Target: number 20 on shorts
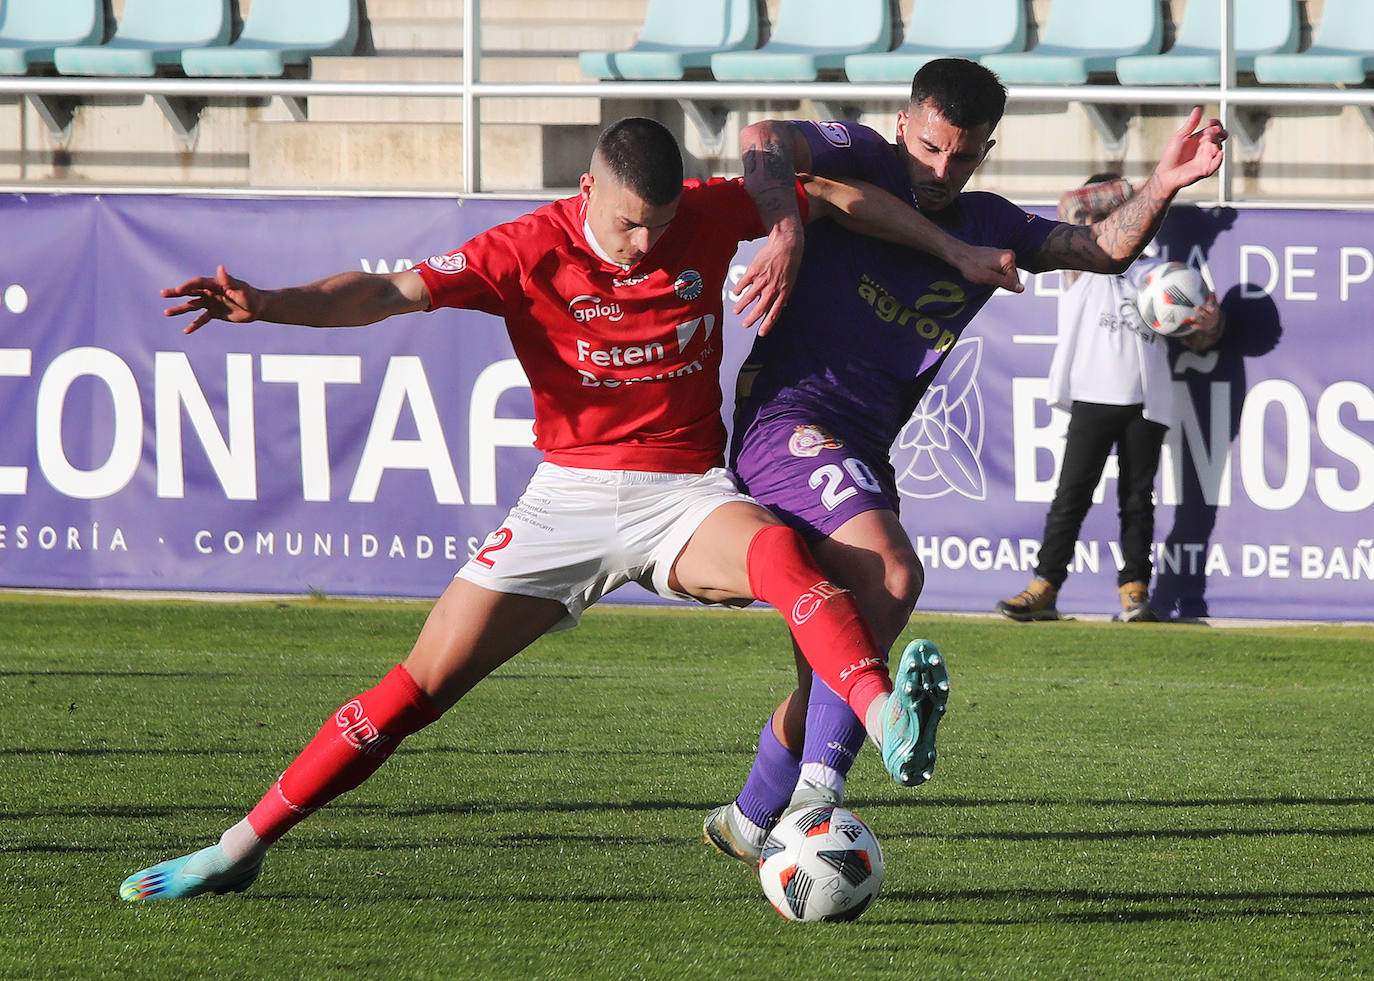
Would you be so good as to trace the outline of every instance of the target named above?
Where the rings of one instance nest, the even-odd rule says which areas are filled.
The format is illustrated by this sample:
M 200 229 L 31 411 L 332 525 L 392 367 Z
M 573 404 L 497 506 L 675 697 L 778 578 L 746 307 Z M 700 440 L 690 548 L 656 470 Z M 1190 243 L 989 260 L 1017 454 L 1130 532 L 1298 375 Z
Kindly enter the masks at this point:
M 853 457 L 844 459 L 842 465 L 826 464 L 819 467 L 810 474 L 808 482 L 811 489 L 821 489 L 820 499 L 823 506 L 832 512 L 844 501 L 855 494 L 861 489 L 870 493 L 881 493 L 881 486 L 871 470 L 863 461 Z

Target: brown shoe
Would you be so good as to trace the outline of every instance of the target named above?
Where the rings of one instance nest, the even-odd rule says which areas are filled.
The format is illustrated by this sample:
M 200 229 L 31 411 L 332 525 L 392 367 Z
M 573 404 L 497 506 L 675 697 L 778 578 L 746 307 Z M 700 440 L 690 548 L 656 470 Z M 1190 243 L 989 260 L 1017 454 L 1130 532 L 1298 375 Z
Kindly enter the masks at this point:
M 994 609 L 1012 619 L 1023 622 L 1032 621 L 1056 620 L 1060 617 L 1055 605 L 1058 589 L 1045 579 L 1040 577 L 1034 577 L 1024 591 L 1014 597 L 1000 601 Z
M 1159 618 L 1148 604 L 1148 590 L 1144 583 L 1137 581 L 1121 585 L 1118 590 L 1121 600 L 1122 612 L 1114 616 L 1113 620 L 1119 622 L 1157 622 Z

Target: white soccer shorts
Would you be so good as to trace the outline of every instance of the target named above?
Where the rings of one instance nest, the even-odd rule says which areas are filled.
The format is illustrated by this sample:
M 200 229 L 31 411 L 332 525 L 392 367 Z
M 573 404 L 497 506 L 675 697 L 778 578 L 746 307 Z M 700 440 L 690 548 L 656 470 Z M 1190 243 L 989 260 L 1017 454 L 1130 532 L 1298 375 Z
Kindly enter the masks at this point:
M 502 525 L 490 535 L 457 575 L 477 585 L 496 591 L 552 599 L 564 605 L 569 615 L 553 629 L 574 627 L 585 609 L 621 586 L 633 581 L 663 597 L 705 602 L 671 589 L 667 583 L 675 559 L 707 516 L 724 503 L 754 500 L 740 492 L 731 473 L 720 467 L 699 475 L 569 468 L 543 461 Z

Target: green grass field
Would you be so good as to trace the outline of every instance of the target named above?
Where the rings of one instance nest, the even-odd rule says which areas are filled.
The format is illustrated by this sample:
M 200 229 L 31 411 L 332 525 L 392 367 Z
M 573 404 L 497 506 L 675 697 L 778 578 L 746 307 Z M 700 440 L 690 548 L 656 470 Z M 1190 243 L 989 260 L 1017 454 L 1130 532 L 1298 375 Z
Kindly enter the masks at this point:
M 882 897 L 856 924 L 788 924 L 767 905 L 751 872 L 699 843 L 703 813 L 732 796 L 750 763 L 758 726 L 792 678 L 784 633 L 775 614 L 662 609 L 594 609 L 579 629 L 547 638 L 491 678 L 440 722 L 410 739 L 373 780 L 294 830 L 269 857 L 257 885 L 242 895 L 139 905 L 117 900 L 119 881 L 142 866 L 205 845 L 243 814 L 336 706 L 373 682 L 407 651 L 427 608 L 417 604 L 314 602 L 231 604 L 0 596 L 0 842 L 7 882 L 0 908 L 0 977 L 443 978 L 1352 978 L 1374 975 L 1374 628 L 1293 627 L 1257 629 L 1082 623 L 1021 625 L 982 619 L 917 616 L 907 634 L 935 638 L 948 659 L 953 688 L 934 781 L 914 791 L 890 783 L 872 751 L 856 767 L 847 800 L 883 840 L 888 869 Z

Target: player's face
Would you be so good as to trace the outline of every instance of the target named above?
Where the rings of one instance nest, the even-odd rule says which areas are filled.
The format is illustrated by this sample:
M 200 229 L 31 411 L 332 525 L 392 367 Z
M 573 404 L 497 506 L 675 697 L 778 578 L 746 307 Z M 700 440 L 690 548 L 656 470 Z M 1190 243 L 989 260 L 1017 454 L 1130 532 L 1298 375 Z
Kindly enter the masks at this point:
M 677 199 L 666 205 L 650 205 L 607 172 L 596 176 L 584 174 L 579 188 L 586 201 L 586 217 L 598 244 L 619 264 L 631 267 L 643 258 L 668 228 L 676 213 Z
M 992 127 L 986 125 L 967 130 L 951 125 L 929 100 L 898 113 L 897 141 L 904 150 L 903 158 L 909 180 L 919 205 L 924 211 L 937 211 L 952 204 L 994 144 L 990 137 Z

